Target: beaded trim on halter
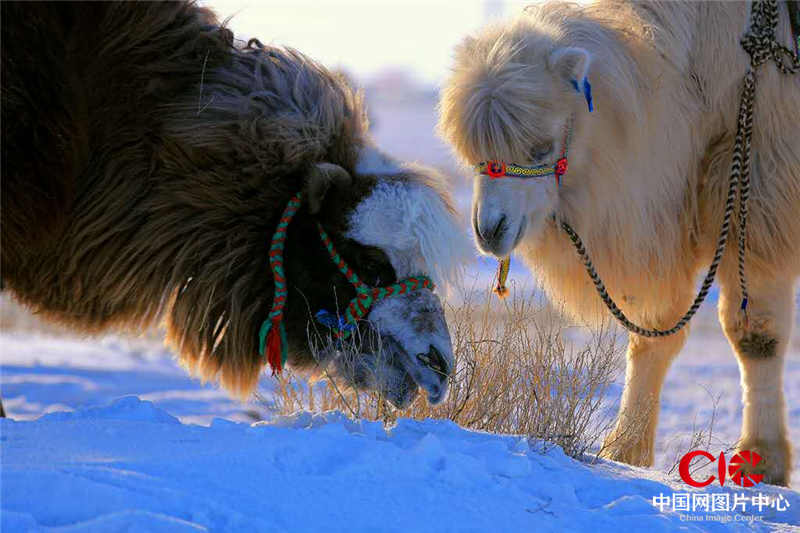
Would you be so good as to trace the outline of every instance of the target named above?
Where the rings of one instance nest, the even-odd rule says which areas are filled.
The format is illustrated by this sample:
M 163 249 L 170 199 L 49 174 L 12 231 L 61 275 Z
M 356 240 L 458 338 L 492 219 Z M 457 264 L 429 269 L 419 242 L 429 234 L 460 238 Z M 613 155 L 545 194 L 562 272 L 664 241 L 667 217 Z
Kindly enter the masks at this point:
M 423 275 L 406 278 L 395 283 L 382 287 L 371 287 L 365 284 L 334 248 L 332 240 L 317 221 L 317 229 L 323 245 L 337 268 L 356 289 L 356 295 L 349 303 L 342 318 L 324 310 L 319 311 L 316 315 L 318 321 L 333 330 L 335 339 L 346 339 L 356 327 L 356 323 L 366 317 L 374 304 L 384 299 L 422 288 L 433 290 L 435 286 L 429 277 Z M 284 210 L 272 239 L 269 255 L 274 282 L 274 294 L 272 307 L 267 319 L 263 323 L 259 332 L 259 352 L 266 357 L 273 373 L 280 373 L 288 355 L 288 346 L 283 319 L 283 314 L 288 294 L 285 274 L 283 268 L 283 251 L 288 226 L 301 204 L 302 193 L 298 193 L 290 199 Z
M 552 165 L 544 165 L 528 166 L 511 163 L 507 163 L 497 160 L 490 160 L 481 162 L 476 165 L 476 169 L 479 174 L 487 175 L 492 179 L 496 179 L 509 177 L 520 178 L 537 178 L 555 175 L 557 185 L 560 185 L 560 178 L 567 172 L 568 166 L 568 149 L 571 137 L 572 125 L 572 116 L 567 122 L 563 139 L 561 154 L 558 160 Z

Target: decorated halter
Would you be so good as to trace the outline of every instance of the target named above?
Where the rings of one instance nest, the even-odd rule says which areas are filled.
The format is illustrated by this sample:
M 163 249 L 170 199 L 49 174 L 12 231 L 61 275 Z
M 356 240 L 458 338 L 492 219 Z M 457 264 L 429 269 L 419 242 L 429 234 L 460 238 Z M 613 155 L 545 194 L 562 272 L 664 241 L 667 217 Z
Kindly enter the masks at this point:
M 572 118 L 570 118 L 565 125 L 565 129 L 560 156 L 554 164 L 550 165 L 525 166 L 512 163 L 507 163 L 497 160 L 490 160 L 481 162 L 475 166 L 479 174 L 487 175 L 492 179 L 497 179 L 510 177 L 526 179 L 531 178 L 540 178 L 550 176 L 555 176 L 557 185 L 560 185 L 560 178 L 567 172 L 568 166 L 568 149 L 571 137 L 572 125 Z
M 561 178 L 568 170 L 568 149 L 571 137 L 572 125 L 574 116 L 571 116 L 565 125 L 565 129 L 560 158 L 552 165 L 545 165 L 529 166 L 507 163 L 497 160 L 491 160 L 478 163 L 475 168 L 480 174 L 487 175 L 493 179 L 509 177 L 526 179 L 546 177 L 551 175 L 555 176 L 556 182 L 559 187 Z M 585 75 L 579 84 L 577 80 L 570 80 L 572 87 L 585 98 L 590 114 L 594 109 L 591 87 L 588 79 Z
M 434 289 L 434 283 L 426 276 L 409 277 L 384 287 L 371 287 L 365 284 L 334 248 L 332 240 L 317 221 L 317 228 L 322 243 L 336 267 L 356 289 L 356 295 L 349 303 L 342 317 L 322 309 L 315 315 L 318 321 L 332 330 L 335 338 L 341 340 L 348 338 L 358 322 L 366 317 L 374 304 L 389 297 L 399 295 L 422 288 Z M 269 255 L 269 259 L 274 281 L 274 295 L 272 307 L 267 319 L 263 323 L 259 331 L 260 354 L 265 355 L 273 373 L 280 373 L 287 359 L 288 345 L 283 320 L 283 314 L 288 294 L 287 284 L 283 267 L 283 251 L 288 226 L 301 204 L 302 193 L 298 193 L 290 199 L 284 210 L 272 239 Z
M 571 138 L 572 126 L 574 116 L 571 116 L 565 126 L 561 155 L 554 165 L 526 166 L 506 163 L 496 160 L 481 162 L 476 166 L 476 170 L 481 174 L 490 176 L 492 180 L 506 177 L 527 178 L 538 178 L 552 175 L 555 176 L 557 186 L 560 186 L 561 177 L 568 171 L 568 150 Z M 496 276 L 497 282 L 493 290 L 500 298 L 505 298 L 509 293 L 506 283 L 510 269 L 510 255 L 498 260 L 498 267 Z M 591 88 L 588 78 L 584 76 L 580 84 L 575 80 L 570 80 L 573 88 L 584 96 L 590 113 L 594 110 Z

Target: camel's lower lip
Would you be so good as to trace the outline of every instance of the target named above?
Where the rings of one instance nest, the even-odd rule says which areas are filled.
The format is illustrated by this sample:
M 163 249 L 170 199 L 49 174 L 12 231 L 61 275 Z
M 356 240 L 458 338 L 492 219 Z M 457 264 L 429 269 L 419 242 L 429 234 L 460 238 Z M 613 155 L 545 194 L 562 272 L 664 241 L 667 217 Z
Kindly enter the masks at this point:
M 404 370 L 410 377 L 416 386 L 424 390 L 427 394 L 428 401 L 432 404 L 436 404 L 442 401 L 446 393 L 447 389 L 446 385 L 442 383 L 440 378 L 434 379 L 425 375 L 429 373 L 436 375 L 442 374 L 442 370 L 430 366 L 418 361 L 418 357 L 407 353 L 400 343 L 392 335 L 383 337 L 384 343 L 384 347 L 388 349 L 393 353 L 394 357 L 398 358 Z

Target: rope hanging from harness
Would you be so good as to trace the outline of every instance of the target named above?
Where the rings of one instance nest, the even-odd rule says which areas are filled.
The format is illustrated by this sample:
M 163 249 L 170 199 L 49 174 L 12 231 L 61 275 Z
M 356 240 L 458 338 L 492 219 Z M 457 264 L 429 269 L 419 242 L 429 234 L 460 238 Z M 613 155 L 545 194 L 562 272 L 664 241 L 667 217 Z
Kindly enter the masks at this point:
M 285 329 L 283 322 L 283 313 L 288 294 L 286 279 L 283 267 L 283 254 L 288 226 L 301 204 L 302 193 L 298 193 L 290 199 L 281 216 L 273 237 L 269 253 L 269 263 L 273 275 L 274 291 L 272 307 L 267 319 L 263 323 L 259 332 L 259 353 L 265 355 L 273 373 L 280 373 L 288 355 L 288 346 Z
M 752 129 L 757 67 L 771 59 L 775 62 L 779 70 L 786 75 L 800 72 L 800 62 L 798 55 L 776 41 L 775 35 L 778 19 L 778 8 L 776 0 L 766 0 L 753 2 L 750 30 L 740 42 L 750 57 L 750 67 L 745 75 L 742 96 L 738 114 L 737 131 L 734 145 L 729 186 L 722 225 L 715 254 L 699 292 L 690 308 L 673 327 L 665 330 L 643 328 L 631 322 L 618 307 L 608 294 L 579 236 L 565 221 L 560 222 L 562 229 L 567 233 L 593 282 L 599 295 L 614 317 L 629 331 L 647 337 L 660 337 L 674 334 L 684 327 L 691 319 L 704 300 L 713 282 L 725 248 L 730 229 L 730 222 L 738 189 L 739 202 L 738 271 L 740 289 L 742 294 L 741 309 L 746 315 L 748 297 L 745 268 L 747 205 L 750 188 L 750 162 Z
M 348 338 L 358 322 L 366 317 L 374 304 L 384 299 L 424 288 L 431 290 L 435 288 L 431 279 L 423 275 L 409 277 L 384 287 L 371 287 L 364 283 L 334 248 L 332 241 L 319 222 L 316 223 L 320 240 L 337 268 L 355 288 L 357 294 L 349 303 L 342 318 L 325 310 L 318 311 L 315 318 L 324 325 L 332 329 L 335 339 L 342 340 Z M 288 295 L 286 278 L 283 268 L 283 255 L 288 226 L 301 205 L 302 193 L 297 193 L 289 201 L 281 216 L 273 237 L 269 253 L 269 260 L 274 282 L 274 293 L 271 311 L 259 330 L 259 353 L 265 356 L 274 374 L 280 373 L 287 360 L 288 346 L 283 320 L 284 310 Z

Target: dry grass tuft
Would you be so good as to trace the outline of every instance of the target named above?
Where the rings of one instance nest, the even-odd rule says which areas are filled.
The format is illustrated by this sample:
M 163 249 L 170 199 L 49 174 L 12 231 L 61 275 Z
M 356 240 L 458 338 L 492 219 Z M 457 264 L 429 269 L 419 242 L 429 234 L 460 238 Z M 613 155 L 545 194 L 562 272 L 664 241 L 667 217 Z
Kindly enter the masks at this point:
M 338 409 L 354 417 L 391 423 L 398 417 L 448 419 L 466 428 L 498 433 L 525 435 L 539 441 L 544 448 L 557 444 L 570 456 L 580 457 L 591 450 L 611 425 L 606 402 L 606 391 L 619 371 L 621 362 L 620 340 L 615 329 L 605 327 L 595 333 L 565 323 L 560 313 L 545 305 L 535 294 L 512 291 L 512 296 L 499 303 L 491 294 L 464 298 L 463 303 L 446 306 L 455 356 L 455 371 L 451 378 L 449 395 L 441 405 L 431 406 L 421 395 L 403 412 L 395 411 L 378 392 L 357 392 L 341 385 L 342 380 L 332 380 L 323 370 L 321 382 L 313 383 L 288 374 L 280 379 L 272 406 L 278 413 L 289 414 L 299 410 L 321 411 Z M 316 332 L 311 332 L 311 348 L 317 355 L 324 344 Z M 359 353 L 358 347 L 351 344 L 339 352 Z

